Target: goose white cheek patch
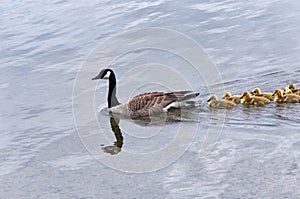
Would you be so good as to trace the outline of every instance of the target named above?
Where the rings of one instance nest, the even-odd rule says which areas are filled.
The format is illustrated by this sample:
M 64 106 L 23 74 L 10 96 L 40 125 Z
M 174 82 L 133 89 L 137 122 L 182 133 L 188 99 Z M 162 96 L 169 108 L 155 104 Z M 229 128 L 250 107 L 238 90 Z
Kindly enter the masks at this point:
M 111 72 L 109 70 L 103 78 L 104 79 L 109 79 L 109 78 L 111 74 Z

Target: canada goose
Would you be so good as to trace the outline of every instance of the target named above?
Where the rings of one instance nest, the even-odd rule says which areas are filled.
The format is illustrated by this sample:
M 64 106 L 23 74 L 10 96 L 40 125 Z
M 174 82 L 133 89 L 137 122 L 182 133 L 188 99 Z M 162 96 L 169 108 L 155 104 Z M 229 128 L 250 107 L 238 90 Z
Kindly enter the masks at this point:
M 262 97 L 269 99 L 271 101 L 273 101 L 274 100 L 274 96 L 272 96 L 272 93 L 262 93 L 260 89 L 261 88 L 254 88 L 251 93 L 251 94 L 255 96 Z
M 116 77 L 114 72 L 110 69 L 104 69 L 95 77 L 91 79 L 93 80 L 104 79 L 108 79 L 109 81 L 108 98 L 107 96 L 108 107 L 110 112 L 120 114 L 126 116 L 130 116 L 131 118 L 146 117 L 151 115 L 158 114 L 163 112 L 167 112 L 171 107 L 179 107 L 181 102 L 185 101 L 189 99 L 194 98 L 200 94 L 192 91 L 179 91 L 157 92 L 149 92 L 138 95 L 132 98 L 129 102 L 125 104 L 121 104 L 118 100 L 116 96 Z
M 266 98 L 263 97 L 253 96 L 250 95 L 250 92 L 244 92 L 241 97 L 241 103 L 245 105 L 252 105 L 261 106 L 266 104 L 270 102 L 270 100 Z
M 282 91 L 278 89 L 276 90 L 275 90 L 273 94 L 275 97 L 274 101 L 278 103 L 296 103 L 300 102 L 300 96 L 293 94 L 287 94 L 283 95 L 283 91 Z
M 219 100 L 217 96 L 215 95 L 213 95 L 206 101 L 209 102 L 209 106 L 212 108 L 225 108 L 230 109 L 235 106 L 237 105 L 233 102 L 228 100 Z
M 239 104 L 241 100 L 240 97 L 241 96 L 236 95 L 232 96 L 230 92 L 226 92 L 223 97 L 222 99 L 224 99 L 234 102 L 235 104 Z
M 287 87 L 294 93 L 292 94 L 300 95 L 300 89 L 295 87 L 297 86 L 295 84 L 291 84 Z

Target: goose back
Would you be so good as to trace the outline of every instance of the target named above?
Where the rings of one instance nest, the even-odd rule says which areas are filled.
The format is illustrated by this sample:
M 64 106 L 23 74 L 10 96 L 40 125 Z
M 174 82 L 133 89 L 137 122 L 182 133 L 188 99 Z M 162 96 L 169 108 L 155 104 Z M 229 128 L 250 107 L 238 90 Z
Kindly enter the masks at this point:
M 161 113 L 167 111 L 170 107 L 174 106 L 180 102 L 193 98 L 199 95 L 199 93 L 195 93 L 190 91 L 171 91 L 169 92 L 149 92 L 141 94 L 138 95 L 134 97 L 126 104 L 119 105 L 110 109 L 110 111 L 121 114 L 125 115 L 129 115 L 132 119 L 133 118 L 148 116 Z

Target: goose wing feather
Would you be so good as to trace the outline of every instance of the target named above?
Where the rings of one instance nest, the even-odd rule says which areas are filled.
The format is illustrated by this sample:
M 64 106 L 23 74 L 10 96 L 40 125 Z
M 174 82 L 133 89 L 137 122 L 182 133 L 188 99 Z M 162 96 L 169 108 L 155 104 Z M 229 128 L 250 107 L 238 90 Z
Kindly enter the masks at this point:
M 128 105 L 128 109 L 131 113 L 131 115 L 136 117 L 149 115 L 158 113 L 163 112 L 163 108 L 176 101 L 180 101 L 184 100 L 189 99 L 198 95 L 199 94 L 195 94 L 191 96 L 190 95 L 194 92 L 188 91 L 172 91 L 170 92 L 149 92 L 138 95 L 134 97 L 129 101 Z M 189 96 L 191 97 L 186 97 Z

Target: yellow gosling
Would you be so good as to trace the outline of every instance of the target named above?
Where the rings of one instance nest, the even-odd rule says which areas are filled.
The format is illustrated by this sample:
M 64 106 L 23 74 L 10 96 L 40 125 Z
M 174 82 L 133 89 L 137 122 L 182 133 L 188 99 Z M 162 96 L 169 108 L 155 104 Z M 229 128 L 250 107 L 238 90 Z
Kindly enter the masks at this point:
M 212 95 L 208 100 L 207 102 L 209 102 L 209 106 L 212 108 L 223 108 L 230 109 L 235 106 L 237 105 L 233 102 L 228 100 L 219 100 L 217 96 L 216 95 Z
M 242 96 L 241 97 L 241 103 L 245 105 L 250 105 L 261 106 L 266 104 L 270 102 L 270 100 L 266 98 L 257 96 L 252 96 L 251 98 L 250 92 L 244 92 Z
M 239 104 L 241 100 L 239 95 L 236 95 L 232 96 L 230 92 L 226 92 L 223 97 L 223 99 L 227 99 L 226 100 L 234 102 L 235 104 Z
M 293 94 L 287 94 L 283 95 L 283 91 L 278 89 L 276 90 L 275 90 L 273 94 L 275 98 L 274 101 L 277 103 L 299 103 L 300 101 L 300 96 Z
M 297 85 L 293 84 L 291 84 L 287 87 L 294 93 L 292 94 L 300 95 L 300 89 L 295 86 Z
M 283 89 L 283 95 L 288 94 L 293 94 L 293 92 L 287 87 Z
M 271 101 L 275 100 L 274 99 L 274 96 L 272 96 L 272 93 L 262 93 L 260 89 L 261 88 L 256 88 L 252 90 L 251 94 L 255 95 L 254 96 L 267 98 L 268 99 Z

